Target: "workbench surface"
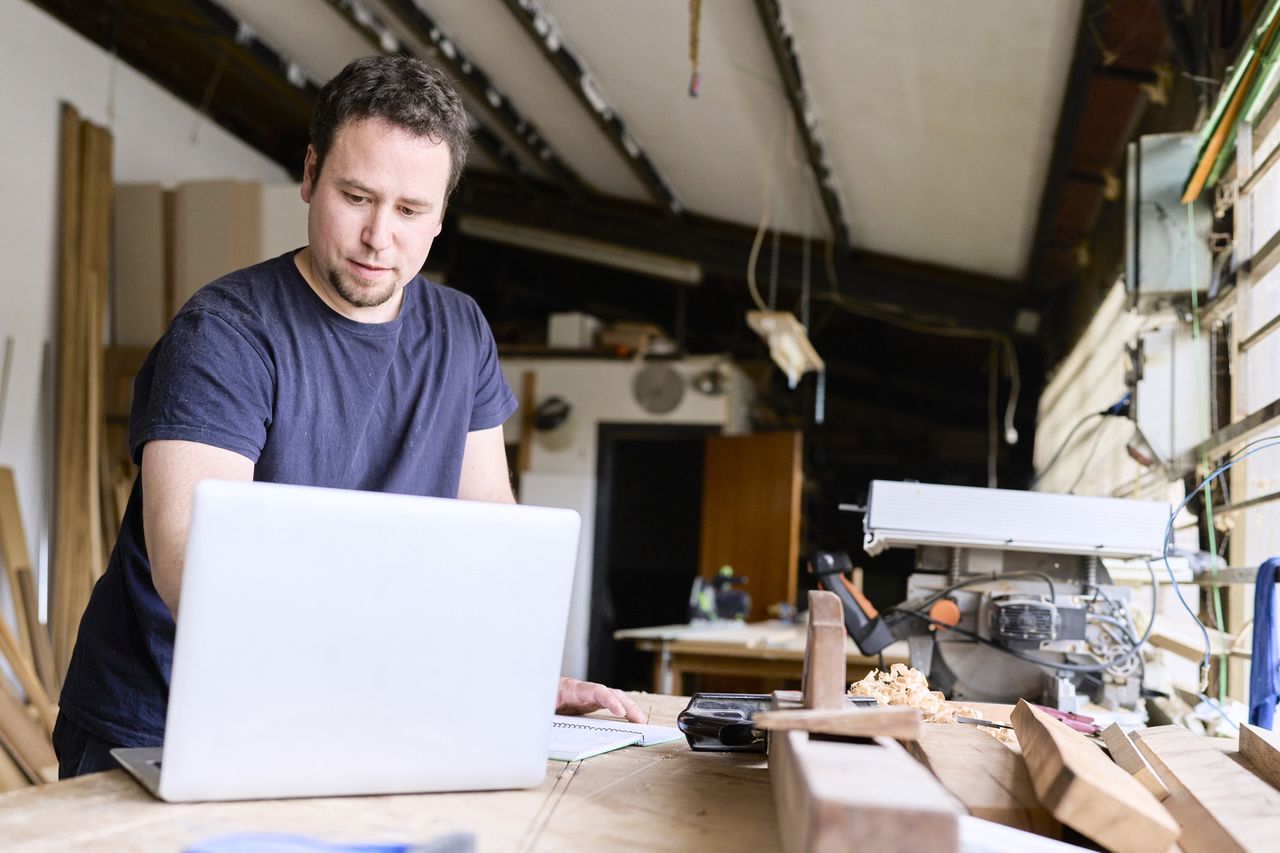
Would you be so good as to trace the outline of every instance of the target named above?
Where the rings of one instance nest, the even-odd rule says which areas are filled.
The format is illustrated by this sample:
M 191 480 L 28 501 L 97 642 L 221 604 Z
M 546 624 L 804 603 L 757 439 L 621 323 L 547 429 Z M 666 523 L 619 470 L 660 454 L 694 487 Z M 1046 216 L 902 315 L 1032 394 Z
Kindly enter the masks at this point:
M 10 853 L 41 851 L 183 851 L 189 844 L 232 833 L 263 832 L 299 834 L 336 842 L 424 842 L 452 832 L 472 831 L 480 851 L 674 850 L 745 849 L 762 852 L 781 849 L 765 756 L 691 752 L 683 741 L 648 748 L 630 747 L 575 763 L 549 762 L 545 782 L 534 790 L 172 805 L 156 801 L 122 771 L 112 771 L 0 795 L 0 848 Z M 671 725 L 688 700 L 679 697 L 633 694 L 655 724 Z

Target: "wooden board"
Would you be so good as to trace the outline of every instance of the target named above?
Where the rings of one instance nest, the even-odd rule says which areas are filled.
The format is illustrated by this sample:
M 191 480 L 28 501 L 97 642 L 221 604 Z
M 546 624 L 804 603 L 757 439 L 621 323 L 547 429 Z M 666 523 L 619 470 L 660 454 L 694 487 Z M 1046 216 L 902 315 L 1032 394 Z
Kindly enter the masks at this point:
M 1272 731 L 1246 724 L 1241 727 L 1239 741 L 1239 753 L 1250 765 L 1256 774 L 1276 788 L 1280 788 L 1280 735 Z
M 21 591 L 20 573 L 30 571 L 30 560 L 27 542 L 21 519 L 13 473 L 11 468 L 0 466 L 0 560 L 3 564 L 12 598 L 19 646 L 23 654 L 34 662 L 31 632 L 31 623 Z
M 180 308 L 199 288 L 224 275 L 263 260 L 261 244 L 261 188 L 256 182 L 226 180 L 186 181 L 174 192 L 173 213 L 173 276 L 176 308 Z
M 22 655 L 12 634 L 2 620 L 0 620 L 0 655 L 7 659 L 29 701 L 36 710 L 48 733 L 52 733 L 57 715 L 57 708 L 50 698 L 29 661 Z
M 42 685 L 49 694 L 53 691 L 54 679 L 50 641 L 47 631 L 40 622 L 35 580 L 31 567 L 27 540 L 21 519 L 13 470 L 0 466 L 0 559 L 4 563 L 13 599 L 19 648 L 34 667 Z
M 892 740 L 880 739 L 871 743 L 847 743 L 810 740 L 806 732 L 784 731 L 770 736 L 770 771 L 783 847 L 788 852 L 858 849 L 886 853 L 944 853 L 958 849 L 958 819 L 964 810 L 924 768 Z
M 935 774 L 944 787 L 962 803 L 972 816 L 1054 838 L 1061 837 L 1062 826 L 1038 800 L 1023 757 L 999 741 L 974 727 L 956 724 L 925 723 L 920 726 L 919 740 L 906 746 L 910 752 Z
M 813 590 L 808 593 L 808 619 L 806 650 L 802 678 L 803 701 L 805 709 L 843 709 L 846 695 L 844 646 L 846 632 L 843 621 L 843 608 L 838 597 L 830 591 Z
M 122 771 L 104 772 L 0 796 L 0 846 L 8 853 L 71 851 L 78 853 L 175 853 L 217 836 L 243 832 L 272 832 L 298 834 L 332 842 L 424 843 L 450 832 L 474 832 L 479 851 L 611 851 L 709 851 L 721 849 L 773 853 L 779 849 L 768 770 L 758 754 L 693 753 L 683 741 L 651 747 L 622 749 L 577 763 L 550 762 L 542 785 L 524 790 L 196 804 L 170 804 L 157 801 Z M 654 724 L 671 725 L 688 698 L 632 694 Z
M 163 334 L 171 315 L 166 313 L 166 257 L 164 188 L 159 184 L 117 184 L 114 189 L 113 274 L 111 283 L 113 344 L 150 348 Z
M 0 792 L 14 791 L 27 787 L 32 784 L 30 780 L 20 767 L 4 745 L 0 742 Z
M 713 578 L 722 565 L 731 565 L 737 574 L 747 577 L 745 588 L 751 597 L 750 622 L 768 619 L 768 606 L 780 602 L 795 603 L 798 590 L 799 538 L 801 516 L 802 458 L 802 433 L 796 430 L 739 436 L 713 436 L 706 439 L 703 478 L 699 570 L 702 578 Z
M 1134 732 L 1133 740 L 1169 789 L 1171 795 L 1164 803 L 1182 826 L 1181 846 L 1188 853 L 1274 850 L 1280 842 L 1280 792 L 1239 764 L 1221 749 L 1214 738 L 1200 736 L 1178 726 L 1163 726 Z
M 919 737 L 921 725 L 919 712 L 911 708 L 903 707 L 855 708 L 820 710 L 778 710 L 757 714 L 753 719 L 753 725 L 758 728 L 772 731 L 797 730 L 848 737 L 887 737 L 901 741 L 912 741 Z
M 1118 725 L 1113 723 L 1100 733 L 1114 762 L 1140 782 L 1156 799 L 1163 801 L 1168 797 L 1169 793 L 1166 787 L 1128 736 Z
M 0 688 L 0 743 L 31 783 L 36 784 L 57 780 L 57 760 L 47 733 L 27 715 L 25 708 L 7 689 Z
M 1163 806 L 1140 783 L 1114 763 L 1089 739 L 1022 700 L 1015 709 L 1012 719 L 1037 796 L 1058 820 L 1115 853 L 1165 853 L 1179 836 L 1178 824 Z

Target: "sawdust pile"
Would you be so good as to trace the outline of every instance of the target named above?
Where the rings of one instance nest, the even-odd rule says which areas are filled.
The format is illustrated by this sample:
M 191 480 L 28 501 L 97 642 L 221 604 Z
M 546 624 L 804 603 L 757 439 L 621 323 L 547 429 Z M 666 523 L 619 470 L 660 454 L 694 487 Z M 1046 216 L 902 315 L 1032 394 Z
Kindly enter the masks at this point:
M 983 713 L 979 709 L 947 701 L 941 691 L 931 691 L 923 673 L 904 664 L 894 663 L 887 673 L 874 668 L 866 677 L 850 686 L 848 693 L 853 696 L 874 697 L 880 705 L 906 706 L 919 710 L 925 723 L 956 723 L 956 717 L 983 719 Z M 979 729 L 1001 741 L 1017 743 L 1011 730 L 980 726 Z

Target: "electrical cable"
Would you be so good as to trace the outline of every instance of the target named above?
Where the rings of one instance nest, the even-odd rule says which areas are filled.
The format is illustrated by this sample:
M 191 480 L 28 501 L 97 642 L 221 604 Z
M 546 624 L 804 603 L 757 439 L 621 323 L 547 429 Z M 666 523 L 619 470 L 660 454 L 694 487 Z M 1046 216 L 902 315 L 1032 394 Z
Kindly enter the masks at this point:
M 1037 571 L 1020 571 L 1007 573 L 993 573 L 972 577 L 951 585 L 926 598 L 919 606 L 927 607 L 950 593 L 962 588 L 978 584 L 1013 578 L 1035 577 L 1044 580 L 1048 588 L 1050 601 L 1056 601 L 1056 590 L 1052 577 L 1046 573 Z
M 1158 604 L 1158 583 L 1154 568 L 1149 560 L 1144 562 L 1149 572 L 1152 589 L 1152 604 L 1151 615 L 1143 635 L 1122 655 L 1105 664 L 1088 665 L 1050 662 L 1019 653 L 969 631 L 935 620 L 925 613 L 905 607 L 893 607 L 886 610 L 885 614 L 893 612 L 902 613 L 952 631 L 1027 662 L 1049 669 L 1057 669 L 1075 672 L 1102 672 L 1125 663 L 1142 649 L 1149 637 L 1155 622 L 1155 615 Z M 1053 584 L 1048 575 L 1038 572 L 1019 572 L 1000 575 L 993 575 L 970 579 L 943 590 L 923 602 L 921 606 L 926 607 L 955 589 L 1001 577 L 1038 576 L 1047 580 L 1053 596 Z
M 837 284 L 834 274 L 834 266 L 830 256 L 831 249 L 828 245 L 828 275 L 834 288 L 831 292 L 815 292 L 812 298 L 825 300 L 850 313 L 921 334 L 934 336 L 973 340 L 994 340 L 1003 346 L 1005 366 L 1010 378 L 1010 395 L 1006 405 L 1005 423 L 1006 429 L 1006 441 L 1011 444 L 1016 443 L 1017 433 L 1013 426 L 1014 416 L 1021 389 L 1021 382 L 1016 349 L 1011 338 L 1002 332 L 945 327 L 920 322 L 868 305 L 861 304 L 834 289 Z
M 898 612 L 950 631 L 1019 659 L 1045 668 L 1078 672 L 1103 672 L 1131 656 L 1132 652 L 1115 662 L 1089 665 L 1046 661 L 1020 653 L 981 636 L 976 633 L 947 624 L 918 611 L 895 607 L 886 612 Z
M 1168 560 L 1172 539 L 1173 524 L 1177 516 L 1201 490 L 1205 484 L 1211 481 L 1253 454 L 1280 445 L 1280 439 L 1267 444 L 1262 444 L 1263 438 L 1251 443 L 1259 445 L 1217 468 L 1200 484 L 1188 494 L 1170 514 L 1164 533 L 1162 558 L 1176 595 L 1179 601 L 1201 630 L 1203 639 L 1205 652 L 1200 666 L 1200 687 L 1202 691 L 1207 688 L 1207 678 L 1212 649 L 1207 629 L 1197 614 L 1190 606 L 1182 594 L 1172 568 Z
M 1203 417 L 1197 419 L 1201 430 L 1200 439 L 1206 443 L 1211 425 L 1211 406 L 1205 386 L 1205 370 L 1201 360 L 1201 339 L 1199 319 L 1198 290 L 1194 252 L 1188 252 L 1189 278 L 1196 399 L 1199 407 L 1203 409 Z M 1216 629 L 1222 638 L 1226 634 L 1222 608 L 1221 590 L 1217 582 L 1217 569 L 1216 560 L 1210 560 L 1212 610 Z M 1213 519 L 1211 483 L 1204 485 L 1205 514 L 1209 551 L 1211 555 L 1216 554 L 1216 530 Z M 1219 655 L 1218 686 L 1219 701 L 1226 700 L 1228 659 L 1225 648 Z M 1188 234 L 1194 245 L 1195 235 L 1194 205 L 1190 202 L 1185 205 L 1187 214 Z M 1209 468 L 1208 454 L 1206 449 L 1202 454 L 1201 463 L 1204 469 Z
M 1096 411 L 1088 414 L 1081 418 L 1072 428 L 1049 462 L 1030 482 L 1029 488 L 1034 488 L 1048 473 L 1055 466 L 1071 443 L 1076 433 L 1093 418 L 1106 416 L 1106 412 Z
M 1066 493 L 1069 495 L 1074 495 L 1076 489 L 1080 484 L 1089 470 L 1093 459 L 1099 449 L 1108 421 L 1104 418 L 1098 425 L 1095 431 L 1095 438 L 1090 450 L 1077 476 L 1068 489 Z
M 783 125 L 779 124 L 771 136 L 767 163 L 762 184 L 762 207 L 761 216 L 748 258 L 747 277 L 748 288 L 754 302 L 760 311 L 771 310 L 761 296 L 756 279 L 756 268 L 764 235 L 769 225 L 774 167 L 777 151 L 777 146 Z

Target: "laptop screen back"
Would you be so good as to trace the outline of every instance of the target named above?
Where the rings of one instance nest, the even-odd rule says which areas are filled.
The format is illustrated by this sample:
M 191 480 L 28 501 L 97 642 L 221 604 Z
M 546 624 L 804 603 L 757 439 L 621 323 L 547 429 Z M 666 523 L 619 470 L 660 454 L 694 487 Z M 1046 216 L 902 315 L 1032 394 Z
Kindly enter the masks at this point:
M 196 490 L 180 603 L 160 789 L 166 800 L 216 800 L 524 787 L 542 782 L 581 521 L 573 511 L 271 484 L 205 481 Z

